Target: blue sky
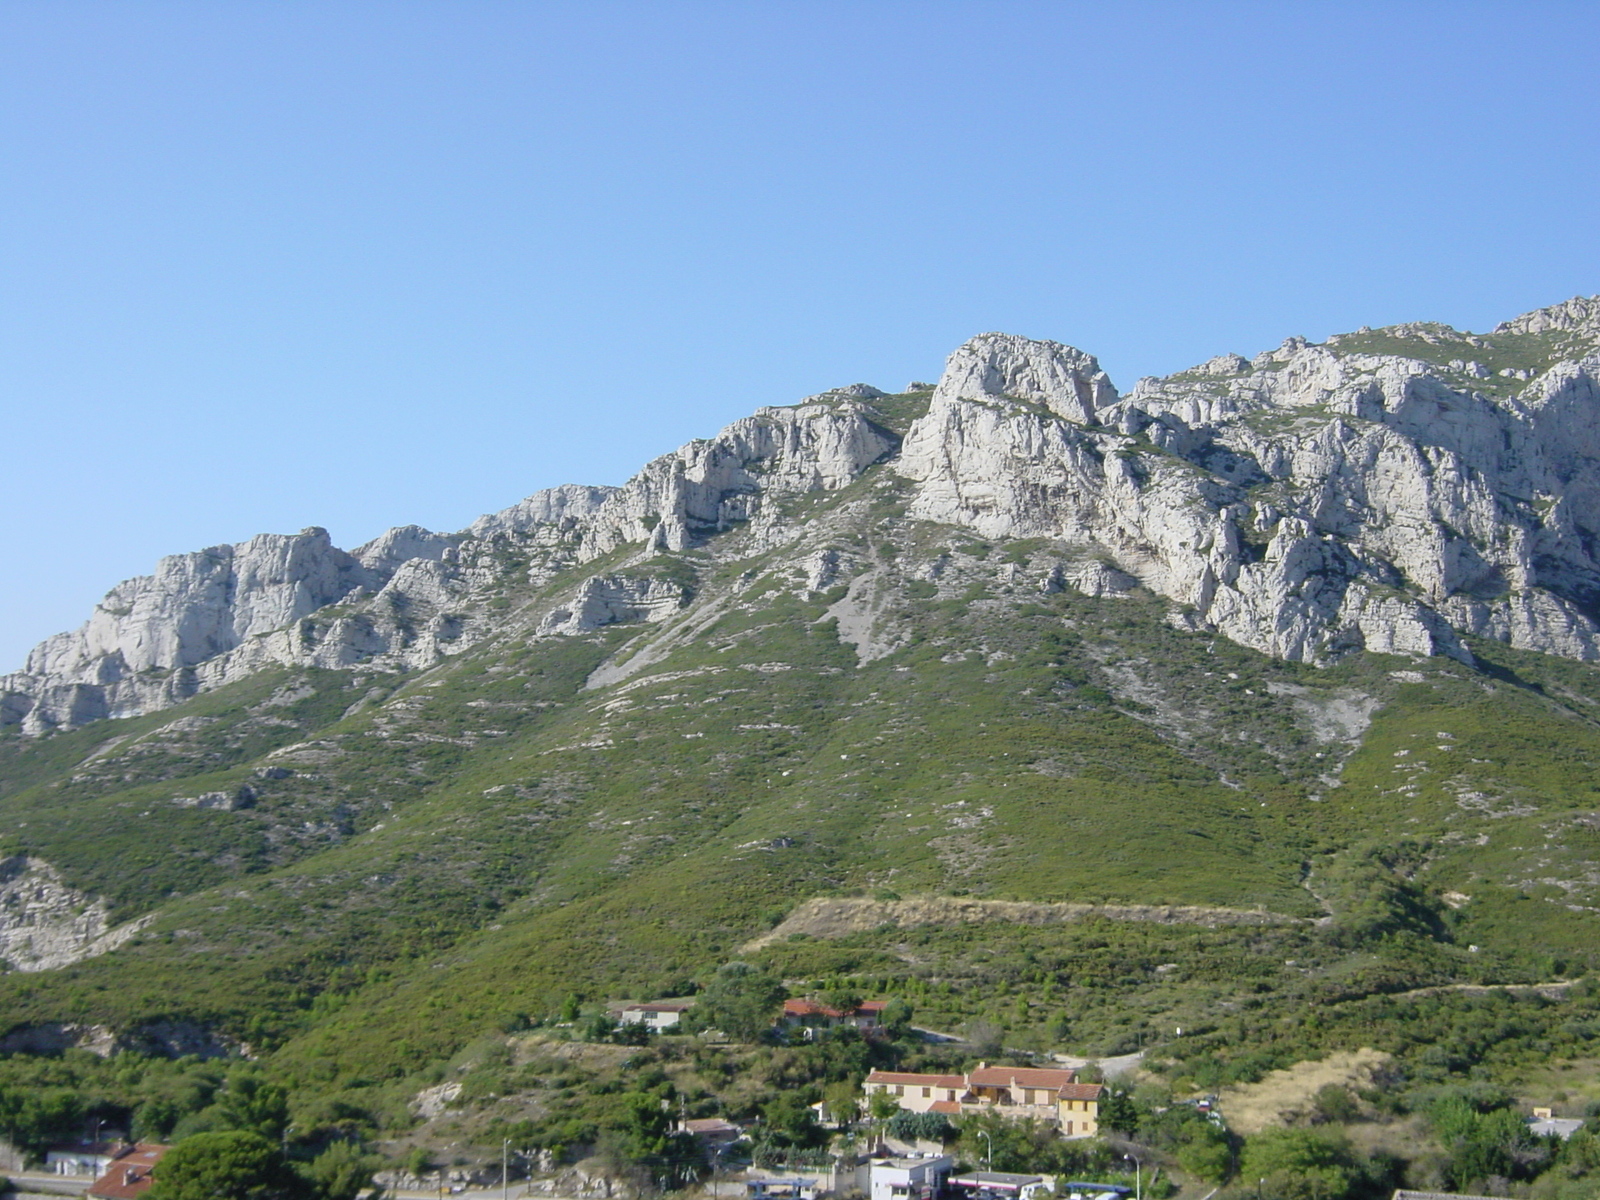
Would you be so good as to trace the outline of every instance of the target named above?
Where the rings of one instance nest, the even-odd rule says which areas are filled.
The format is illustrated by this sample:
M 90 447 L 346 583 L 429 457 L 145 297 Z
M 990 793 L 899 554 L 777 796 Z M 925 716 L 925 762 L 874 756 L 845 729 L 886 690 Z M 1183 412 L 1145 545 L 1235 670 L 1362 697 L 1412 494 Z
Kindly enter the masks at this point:
M 1600 7 L 1589 3 L 940 3 L 714 3 L 100 2 L 7 0 L 0 9 L 0 462 L 7 512 L 0 533 L 0 671 L 18 665 L 32 642 L 80 622 L 107 588 L 170 553 L 318 523 L 350 547 L 397 523 L 453 530 L 544 485 L 620 482 L 647 459 L 754 409 L 853 381 L 891 388 L 938 374 L 944 355 L 973 333 L 995 329 L 1066 341 L 1097 354 L 1120 387 L 1232 349 L 1249 355 L 1283 340 L 1417 318 L 1481 329 L 1529 308 L 1600 290 L 1594 45 L 1600 44 Z

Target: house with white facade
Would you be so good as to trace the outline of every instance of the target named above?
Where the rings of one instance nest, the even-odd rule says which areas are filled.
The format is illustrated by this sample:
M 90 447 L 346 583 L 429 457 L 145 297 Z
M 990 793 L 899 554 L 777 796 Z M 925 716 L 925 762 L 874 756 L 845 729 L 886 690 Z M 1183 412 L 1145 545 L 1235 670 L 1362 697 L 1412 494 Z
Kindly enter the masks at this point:
M 980 1062 L 979 1067 L 962 1075 L 874 1071 L 865 1078 L 864 1089 L 869 1099 L 878 1092 L 892 1096 L 903 1111 L 938 1112 L 953 1116 L 979 1111 L 991 1111 L 1017 1119 L 1035 1119 L 1057 1126 L 1064 1138 L 1093 1137 L 1098 1131 L 1098 1109 L 1104 1086 L 1078 1082 L 1074 1071 L 1067 1069 L 990 1066 Z
M 944 1183 L 953 1169 L 953 1160 L 948 1154 L 925 1157 L 902 1157 L 874 1160 L 869 1167 L 869 1200 L 935 1200 L 943 1190 Z

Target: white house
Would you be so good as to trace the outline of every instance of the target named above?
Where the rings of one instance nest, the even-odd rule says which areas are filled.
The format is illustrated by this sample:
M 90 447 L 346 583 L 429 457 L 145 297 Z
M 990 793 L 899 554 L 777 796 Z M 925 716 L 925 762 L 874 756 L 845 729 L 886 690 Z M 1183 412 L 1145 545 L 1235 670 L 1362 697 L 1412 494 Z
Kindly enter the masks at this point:
M 51 1145 L 47 1149 L 45 1161 L 47 1170 L 56 1175 L 69 1176 L 86 1176 L 92 1179 L 102 1175 L 123 1147 L 120 1142 L 99 1142 L 93 1143 Z
M 693 1006 L 693 1000 L 674 1000 L 632 1004 L 611 1010 L 611 1014 L 620 1024 L 642 1024 L 653 1031 L 660 1032 L 676 1027 L 687 1010 Z
M 873 1161 L 870 1166 L 869 1200 L 931 1200 L 941 1192 L 944 1181 L 953 1168 L 953 1160 L 948 1154 L 921 1158 L 892 1158 Z

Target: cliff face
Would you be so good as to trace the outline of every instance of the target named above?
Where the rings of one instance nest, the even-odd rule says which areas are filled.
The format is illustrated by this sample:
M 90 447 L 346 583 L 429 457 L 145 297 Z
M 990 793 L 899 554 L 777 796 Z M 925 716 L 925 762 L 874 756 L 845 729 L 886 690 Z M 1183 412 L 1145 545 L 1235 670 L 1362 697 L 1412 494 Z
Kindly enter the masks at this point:
M 21 855 L 0 860 L 0 957 L 6 969 L 27 972 L 49 970 L 103 954 L 123 944 L 150 921 L 146 918 L 112 926 L 105 900 L 86 895 L 67 884 L 50 864 Z
M 909 489 L 905 516 L 999 539 L 1043 539 L 1057 548 L 1059 566 L 1042 585 L 1106 593 L 1141 585 L 1173 602 L 1170 620 L 1291 660 L 1317 659 L 1358 649 L 1470 659 L 1463 633 L 1576 659 L 1600 658 L 1600 299 L 1576 299 L 1474 336 L 1431 324 L 1362 331 L 1313 346 L 1297 338 L 1251 360 L 1230 354 L 1120 395 L 1091 356 L 1065 345 L 986 333 L 954 352 L 924 414 L 896 435 L 892 398 L 862 385 L 767 409 L 652 462 L 620 489 L 569 486 L 541 492 L 454 535 L 403 526 L 348 554 L 317 529 L 162 559 L 155 574 L 118 585 L 81 629 L 46 640 L 0 688 L 0 721 L 34 732 L 157 709 L 269 666 L 422 668 L 510 627 L 554 638 L 620 622 L 658 622 L 695 601 L 695 585 L 651 564 L 690 551 L 727 561 L 793 544 L 813 588 L 847 586 L 839 628 L 875 645 L 859 613 L 893 611 L 877 565 L 823 544 L 795 499 L 841 492 L 881 462 Z M 532 589 L 533 602 L 512 608 L 505 597 Z
M 1457 633 L 1492 637 L 1522 648 L 1584 659 L 1597 657 L 1596 454 L 1600 326 L 1594 301 L 1575 301 L 1507 324 L 1484 339 L 1431 327 L 1411 327 L 1312 346 L 1296 338 L 1252 361 L 1228 355 L 1168 379 L 1142 381 L 1125 399 L 1083 382 L 1095 365 L 1063 347 L 1054 351 L 1062 377 L 1078 370 L 1076 388 L 1023 385 L 1003 394 L 1004 372 L 974 370 L 972 360 L 1016 355 L 1009 338 L 982 337 L 956 353 L 926 417 L 910 434 L 896 468 L 920 485 L 913 514 L 997 537 L 1044 537 L 1093 550 L 1179 606 L 1173 618 L 1283 658 L 1309 659 L 1354 648 L 1468 658 Z M 1360 352 L 1365 341 L 1425 352 L 1511 354 L 1536 365 L 1492 370 L 1480 362 Z M 1061 420 L 1062 394 L 1078 399 L 1081 418 Z

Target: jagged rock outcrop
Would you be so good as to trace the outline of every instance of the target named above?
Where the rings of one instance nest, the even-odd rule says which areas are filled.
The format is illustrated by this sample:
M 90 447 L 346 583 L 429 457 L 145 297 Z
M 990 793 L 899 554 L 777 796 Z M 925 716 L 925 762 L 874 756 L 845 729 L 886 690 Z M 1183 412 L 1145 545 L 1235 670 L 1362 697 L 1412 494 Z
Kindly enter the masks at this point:
M 1354 648 L 1468 658 L 1457 632 L 1500 638 L 1523 648 L 1587 659 L 1600 657 L 1600 629 L 1594 621 L 1600 566 L 1594 554 L 1600 459 L 1594 301 L 1579 300 L 1501 327 L 1503 334 L 1569 334 L 1550 350 L 1583 356 L 1546 366 L 1520 395 L 1489 396 L 1468 383 L 1493 374 L 1477 361 L 1453 360 L 1444 365 L 1393 354 L 1352 353 L 1295 339 L 1253 361 L 1228 355 L 1166 380 L 1145 380 L 1124 399 L 1094 405 L 1073 421 L 1040 412 L 1041 395 L 1002 380 L 1084 376 L 1094 360 L 1053 343 L 1001 344 L 1014 365 L 973 367 L 995 355 L 995 335 L 986 335 L 954 354 L 928 414 L 909 433 L 897 469 L 919 485 L 912 514 L 1000 537 L 1049 537 L 1092 549 L 1180 606 L 1175 619 L 1288 659 L 1309 659 Z M 1427 338 L 1402 326 L 1389 335 L 1472 350 L 1472 336 L 1431 326 Z M 1056 369 L 1040 368 L 1040 355 L 1057 356 Z
M 0 957 L 7 970 L 29 972 L 53 969 L 109 952 L 127 941 L 149 922 L 149 916 L 113 927 L 105 900 L 93 898 L 67 884 L 52 865 L 22 854 L 0 860 Z
M 748 556 L 792 546 L 812 589 L 846 587 L 838 618 L 862 653 L 890 653 L 896 643 L 867 629 L 896 604 L 893 578 L 821 537 L 807 541 L 784 505 L 797 495 L 842 490 L 883 461 L 911 487 L 908 516 L 997 538 L 1047 538 L 1068 554 L 1039 584 L 1116 596 L 1139 584 L 1173 601 L 1172 620 L 1288 659 L 1310 660 L 1358 649 L 1470 659 L 1463 633 L 1584 660 L 1600 656 L 1600 297 L 1575 299 L 1474 335 L 1427 323 L 1358 331 L 1315 346 L 1298 337 L 1252 359 L 1230 353 L 1120 395 L 1092 356 L 1068 346 L 991 332 L 958 348 L 902 445 L 872 406 L 884 394 L 861 384 L 755 414 L 653 461 L 620 488 L 569 485 L 544 491 L 451 535 L 402 526 L 347 554 L 316 529 L 163 559 L 155 574 L 116 587 L 83 627 L 40 644 L 21 672 L 0 680 L 0 721 L 35 732 L 156 709 L 275 664 L 396 670 L 424 667 L 512 626 L 532 636 L 572 636 L 620 622 L 660 622 L 696 600 L 691 585 L 644 563 L 693 549 Z M 618 553 L 588 578 L 583 565 Z
M 500 594 L 513 561 L 525 581 L 538 587 L 573 567 L 634 543 L 642 556 L 687 549 L 732 528 L 762 520 L 765 501 L 844 486 L 898 446 L 898 437 L 873 421 L 868 401 L 884 394 L 863 384 L 809 398 L 793 408 L 768 408 L 650 463 L 622 488 L 567 486 L 545 490 L 456 534 L 439 534 L 414 526 L 397 527 L 349 554 L 332 546 L 321 528 L 291 536 L 263 535 L 248 542 L 163 559 L 155 573 L 115 587 L 83 628 L 50 638 L 33 651 L 22 671 L 0 679 L 0 721 L 34 733 L 158 709 L 273 665 L 300 665 L 339 669 L 362 663 L 393 671 L 427 666 L 493 630 L 502 617 L 490 602 Z M 535 627 L 550 636 L 580 632 L 619 620 L 652 620 L 682 603 L 684 589 L 608 578 L 583 584 L 578 596 L 557 597 Z

